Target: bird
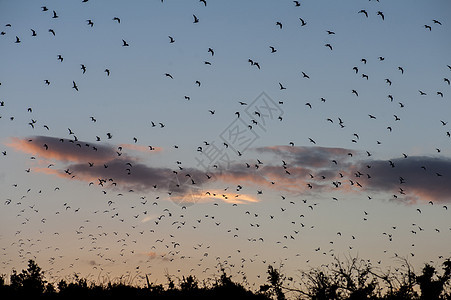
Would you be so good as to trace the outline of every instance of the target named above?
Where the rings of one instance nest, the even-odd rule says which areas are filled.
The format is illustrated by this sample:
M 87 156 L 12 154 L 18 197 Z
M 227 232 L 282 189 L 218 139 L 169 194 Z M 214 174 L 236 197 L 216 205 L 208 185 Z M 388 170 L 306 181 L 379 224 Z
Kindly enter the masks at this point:
M 359 13 L 363 13 L 368 19 L 368 14 L 366 10 L 363 9 L 358 12 Z
M 104 72 L 108 75 L 106 76 L 110 76 L 110 70 L 109 69 L 105 69 Z
M 86 71 L 86 66 L 83 64 L 81 64 L 81 69 L 83 72 L 84 75 Z
M 430 31 L 432 30 L 432 27 L 429 25 L 425 24 L 424 27 Z
M 277 51 L 273 46 L 269 46 L 271 50 L 271 53 L 275 53 Z
M 56 12 L 57 11 L 53 10 L 53 14 L 52 18 L 58 18 L 59 17 Z
M 442 25 L 443 24 L 439 21 L 434 19 L 432 20 L 434 24 Z
M 331 50 L 333 50 L 332 46 L 330 46 L 332 45 L 328 43 L 324 45 L 326 46 L 324 47 L 327 47 Z
M 279 86 L 281 91 L 282 90 L 286 89 L 279 81 Z
M 91 27 L 93 27 L 94 24 L 92 20 L 91 19 L 87 19 L 89 20 L 85 20 L 87 21 L 87 25 Z
M 301 18 L 298 19 L 301 21 L 301 26 L 305 26 L 307 23 Z
M 37 36 L 36 31 L 32 29 L 31 28 L 32 34 L 32 36 Z
M 15 44 L 16 43 L 20 43 L 21 42 L 18 36 L 16 36 Z
M 214 50 L 212 48 L 208 48 L 208 52 L 211 53 L 211 56 L 214 56 Z
M 124 47 L 128 47 L 129 45 L 123 38 L 122 40 L 123 44 L 121 45 Z
M 282 28 L 282 23 L 278 21 L 276 23 L 277 27 L 278 25 L 281 30 Z
M 175 41 L 173 37 L 172 36 L 168 36 L 170 40 L 170 43 L 174 43 Z
M 121 21 L 119 17 L 113 17 L 112 21 L 113 19 L 113 21 L 117 21 L 117 23 L 120 23 Z
M 378 10 L 377 15 L 379 15 L 382 19 L 383 21 L 385 18 L 383 12 L 379 11 Z
M 199 21 L 198 17 L 197 16 L 193 14 L 194 21 L 192 22 L 194 23 L 198 23 Z
M 78 89 L 78 87 L 75 82 L 76 81 L 73 81 L 73 84 L 72 89 L 73 87 L 76 91 L 80 91 Z

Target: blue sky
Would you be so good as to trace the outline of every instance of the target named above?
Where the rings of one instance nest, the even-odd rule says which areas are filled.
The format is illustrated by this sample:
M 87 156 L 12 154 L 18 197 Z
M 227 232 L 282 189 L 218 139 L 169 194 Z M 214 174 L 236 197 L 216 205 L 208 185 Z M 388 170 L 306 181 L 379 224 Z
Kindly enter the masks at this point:
M 247 276 L 250 285 L 261 282 L 268 263 L 284 264 L 288 273 L 331 262 L 335 256 L 355 255 L 389 267 L 396 256 L 407 257 L 414 265 L 450 255 L 449 180 L 451 175 L 450 150 L 450 77 L 450 4 L 446 1 L 346 1 L 302 1 L 299 8 L 291 1 L 208 1 L 206 6 L 197 1 L 91 1 L 86 2 L 26 1 L 1 3 L 0 70 L 0 137 L 0 205 L 1 270 L 4 274 L 23 265 L 32 256 L 55 278 L 79 272 L 94 279 L 119 276 L 129 271 L 138 282 L 147 273 L 164 282 L 164 272 L 176 275 L 190 272 L 202 278 L 214 273 L 219 261 L 229 266 L 232 275 Z

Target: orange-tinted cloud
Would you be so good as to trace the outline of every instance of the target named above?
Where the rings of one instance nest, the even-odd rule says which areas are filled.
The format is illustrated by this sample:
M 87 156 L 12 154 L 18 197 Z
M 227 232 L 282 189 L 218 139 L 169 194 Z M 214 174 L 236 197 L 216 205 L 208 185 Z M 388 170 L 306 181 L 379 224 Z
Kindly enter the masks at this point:
M 146 152 L 144 153 L 151 152 L 159 152 L 163 150 L 161 147 L 147 146 L 132 144 L 120 144 L 119 147 L 121 147 L 124 149 L 128 150 L 132 150 L 142 152 Z
M 112 147 L 101 145 L 96 145 L 78 141 L 41 136 L 37 136 L 27 139 L 11 138 L 7 145 L 8 146 L 16 150 L 46 159 L 64 162 L 102 162 L 110 159 L 117 155 L 115 151 Z
M 395 200 L 411 203 L 417 201 L 428 201 L 451 202 L 451 186 L 449 179 L 451 175 L 451 159 L 443 157 L 429 157 L 423 156 L 393 159 L 389 161 L 374 160 L 353 150 L 338 148 L 277 146 L 258 148 L 254 151 L 270 156 L 255 164 L 241 162 L 233 163 L 226 169 L 215 169 L 207 174 L 198 168 L 185 168 L 176 172 L 168 168 L 150 166 L 141 162 L 139 157 L 125 154 L 108 145 L 91 145 L 79 141 L 61 140 L 57 138 L 39 136 L 24 140 L 13 138 L 7 145 L 19 151 L 31 154 L 40 159 L 58 162 L 65 166 L 58 168 L 33 168 L 34 171 L 51 175 L 111 186 L 124 190 L 149 191 L 155 189 L 162 189 L 170 194 L 173 200 L 189 203 L 209 200 L 214 198 L 233 203 L 251 203 L 259 200 L 242 194 L 227 195 L 217 192 L 215 196 L 204 194 L 209 190 L 214 191 L 215 184 L 221 184 L 241 186 L 250 185 L 258 190 L 267 189 L 293 194 L 350 193 L 386 193 Z M 142 151 L 144 147 L 135 145 L 123 144 L 121 148 Z

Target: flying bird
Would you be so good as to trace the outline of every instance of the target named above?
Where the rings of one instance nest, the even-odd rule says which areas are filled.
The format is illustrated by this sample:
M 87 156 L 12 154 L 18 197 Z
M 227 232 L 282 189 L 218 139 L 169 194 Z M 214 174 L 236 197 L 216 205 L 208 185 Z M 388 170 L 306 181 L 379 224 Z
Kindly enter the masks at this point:
M 194 21 L 192 22 L 194 23 L 198 23 L 199 21 L 199 20 L 196 15 L 193 14 Z
M 298 19 L 301 21 L 301 26 L 305 26 L 307 23 L 301 18 Z
M 363 9 L 358 12 L 359 13 L 363 13 L 368 19 L 368 14 L 366 10 Z
M 439 21 L 434 19 L 432 20 L 434 23 L 435 24 L 441 25 L 443 24 Z

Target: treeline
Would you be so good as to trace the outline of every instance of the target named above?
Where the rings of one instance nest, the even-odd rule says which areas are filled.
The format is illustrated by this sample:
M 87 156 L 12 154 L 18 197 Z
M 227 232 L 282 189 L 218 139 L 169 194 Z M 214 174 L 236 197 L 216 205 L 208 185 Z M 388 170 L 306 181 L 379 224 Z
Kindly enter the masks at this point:
M 274 299 L 282 300 L 291 298 L 300 299 L 424 299 L 432 300 L 439 299 L 451 299 L 451 262 L 449 258 L 442 263 L 441 269 L 425 263 L 420 273 L 416 274 L 407 260 L 400 260 L 400 265 L 392 270 L 382 271 L 368 261 L 352 258 L 343 262 L 337 259 L 332 263 L 322 267 L 300 272 L 296 278 L 284 276 L 282 269 L 269 266 L 267 272 L 267 282 L 254 291 L 247 289 L 243 283 L 234 282 L 230 276 L 222 269 L 219 277 L 206 283 L 202 283 L 194 276 L 183 276 L 176 285 L 172 277 L 167 276 L 168 281 L 166 285 L 150 283 L 146 275 L 147 286 L 137 286 L 121 283 L 111 283 L 101 284 L 89 281 L 76 275 L 70 282 L 63 279 L 58 282 L 52 283 L 47 281 L 41 268 L 32 260 L 28 260 L 28 268 L 23 270 L 19 273 L 14 269 L 7 283 L 7 275 L 0 275 L 0 299 L 12 299 L 12 297 L 55 298 L 70 299 L 120 297 L 155 299 Z

